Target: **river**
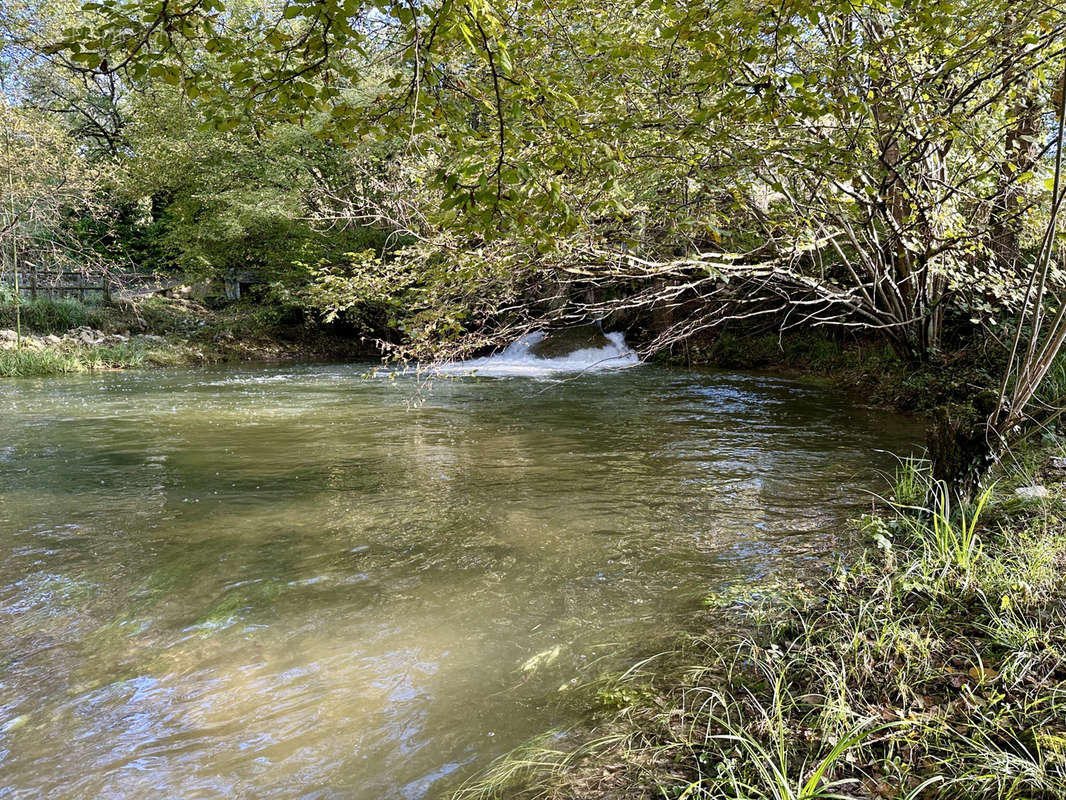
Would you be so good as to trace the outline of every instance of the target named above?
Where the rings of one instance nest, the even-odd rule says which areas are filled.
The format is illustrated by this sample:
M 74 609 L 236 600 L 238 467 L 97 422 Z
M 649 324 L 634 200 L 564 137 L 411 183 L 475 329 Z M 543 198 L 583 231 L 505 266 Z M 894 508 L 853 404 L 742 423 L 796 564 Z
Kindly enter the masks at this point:
M 544 730 L 571 722 L 559 689 L 589 675 L 604 656 L 666 635 L 710 593 L 775 575 L 809 574 L 825 567 L 840 546 L 839 521 L 863 506 L 892 460 L 883 450 L 905 450 L 916 438 L 913 421 L 857 405 L 819 385 L 774 377 L 640 367 L 616 371 L 511 373 L 474 377 L 374 373 L 359 365 L 287 365 L 128 372 L 0 382 L 0 798 L 437 798 L 499 754 Z

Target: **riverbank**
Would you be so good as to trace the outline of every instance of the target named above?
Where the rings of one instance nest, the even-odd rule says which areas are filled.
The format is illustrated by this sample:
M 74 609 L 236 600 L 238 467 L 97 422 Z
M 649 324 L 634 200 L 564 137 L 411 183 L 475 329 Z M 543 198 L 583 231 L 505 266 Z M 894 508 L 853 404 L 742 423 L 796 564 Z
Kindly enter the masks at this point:
M 904 461 L 882 508 L 853 527 L 863 546 L 824 579 L 806 584 L 759 586 L 742 598 L 712 599 L 696 634 L 637 670 L 600 680 L 589 727 L 561 740 L 551 738 L 514 753 L 458 794 L 459 798 L 515 797 L 588 798 L 843 798 L 1060 798 L 1066 795 L 1066 475 L 1059 467 L 1062 444 L 1027 453 L 1000 472 L 998 483 L 970 507 L 953 507 L 941 488 L 931 483 L 921 461 Z
M 881 338 L 817 329 L 790 331 L 787 335 L 739 331 L 714 331 L 687 344 L 680 351 L 661 354 L 660 360 L 671 365 L 748 371 L 769 370 L 775 374 L 824 378 L 839 388 L 862 397 L 865 403 L 905 412 L 922 412 L 944 404 L 969 402 L 975 393 L 996 384 L 1003 368 L 1003 353 L 988 350 L 985 343 L 977 343 L 934 356 L 927 361 L 906 363 Z M 1066 381 L 1059 377 L 1060 370 L 1050 376 L 1045 393 L 1066 392 Z
M 202 351 L 180 342 L 169 341 L 163 337 L 152 335 L 108 335 L 93 329 L 73 329 L 64 335 L 27 336 L 19 343 L 12 330 L 0 330 L 0 378 L 17 377 L 40 377 L 108 369 L 120 369 L 202 363 L 206 360 Z
M 42 299 L 26 303 L 22 310 L 23 335 L 18 337 L 14 328 L 14 317 L 8 308 L 0 319 L 0 377 L 46 376 L 99 370 L 210 364 L 246 361 L 282 361 L 365 358 L 374 354 L 371 347 L 359 340 L 276 309 L 240 303 L 217 309 L 181 299 L 154 297 L 116 305 L 91 305 L 69 300 Z

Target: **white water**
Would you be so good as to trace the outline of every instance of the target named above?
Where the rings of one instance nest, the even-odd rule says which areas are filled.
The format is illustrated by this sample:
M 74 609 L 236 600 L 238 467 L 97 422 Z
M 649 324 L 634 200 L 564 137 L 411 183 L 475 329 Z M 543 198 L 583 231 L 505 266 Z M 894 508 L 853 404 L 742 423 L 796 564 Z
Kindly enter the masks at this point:
M 545 332 L 534 332 L 519 338 L 500 353 L 485 357 L 435 366 L 432 370 L 444 374 L 473 374 L 492 377 L 525 376 L 538 377 L 552 374 L 620 369 L 637 365 L 641 362 L 635 351 L 628 347 L 621 332 L 605 333 L 610 343 L 601 348 L 589 348 L 577 350 L 565 356 L 554 358 L 541 358 L 531 353 L 531 348 L 546 337 Z

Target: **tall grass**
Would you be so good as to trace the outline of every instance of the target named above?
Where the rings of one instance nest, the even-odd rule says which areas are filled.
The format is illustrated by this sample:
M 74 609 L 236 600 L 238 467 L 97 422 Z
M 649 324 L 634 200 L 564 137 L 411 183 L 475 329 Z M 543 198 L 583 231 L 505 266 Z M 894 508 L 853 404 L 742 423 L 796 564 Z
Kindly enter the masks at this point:
M 891 476 L 885 476 L 891 488 L 888 502 L 898 507 L 916 507 L 925 502 L 929 488 L 928 473 L 931 465 L 929 459 L 915 455 L 909 455 L 904 457 L 899 457 L 894 471 Z
M 198 361 L 200 357 L 198 352 L 188 347 L 161 343 L 146 343 L 133 339 L 128 342 L 98 347 L 87 347 L 75 346 L 34 349 L 0 350 L 0 377 L 40 377 L 107 369 L 118 369 L 157 366 L 171 366 Z
M 824 800 L 843 796 L 837 793 L 856 781 L 847 778 L 833 780 L 829 777 L 849 755 L 865 741 L 898 723 L 880 724 L 876 716 L 864 716 L 836 737 L 819 737 L 817 746 L 798 756 L 789 743 L 793 734 L 792 717 L 800 703 L 792 692 L 787 672 L 791 666 L 760 663 L 772 692 L 766 705 L 756 696 L 750 695 L 744 705 L 723 697 L 723 704 L 735 714 L 712 716 L 711 720 L 726 732 L 708 736 L 708 742 L 718 756 L 718 774 L 692 782 L 681 792 L 694 796 L 703 787 L 739 797 L 758 797 L 773 800 Z M 796 766 L 797 757 L 803 762 Z
M 1052 364 L 1042 382 L 1036 396 L 1038 400 L 1048 406 L 1059 407 L 1066 405 L 1066 353 L 1059 355 Z
M 905 526 L 915 542 L 919 543 L 926 551 L 926 558 L 929 563 L 940 563 L 947 569 L 953 568 L 966 572 L 973 567 L 982 550 L 978 526 L 981 515 L 992 493 L 992 487 L 986 488 L 973 504 L 963 504 L 953 511 L 952 504 L 953 493 L 945 482 L 937 481 L 928 483 L 924 490 L 931 503 L 928 507 L 902 504 L 896 505 L 897 511 L 912 512 L 899 514 L 898 518 Z M 908 484 L 914 479 L 908 477 L 905 484 L 896 488 L 896 496 L 900 497 L 919 488 Z
M 97 328 L 105 328 L 115 312 L 108 306 L 97 304 L 87 304 L 71 298 L 55 298 L 40 297 L 32 300 L 23 300 L 20 308 L 22 324 L 24 331 L 40 334 L 60 334 L 77 327 L 86 326 Z M 15 324 L 15 313 L 13 308 L 6 305 L 0 308 L 0 328 L 12 328 Z
M 0 350 L 0 377 L 36 377 L 63 374 L 83 371 L 84 367 L 82 361 L 76 354 L 50 348 L 43 350 L 20 349 L 16 350 Z

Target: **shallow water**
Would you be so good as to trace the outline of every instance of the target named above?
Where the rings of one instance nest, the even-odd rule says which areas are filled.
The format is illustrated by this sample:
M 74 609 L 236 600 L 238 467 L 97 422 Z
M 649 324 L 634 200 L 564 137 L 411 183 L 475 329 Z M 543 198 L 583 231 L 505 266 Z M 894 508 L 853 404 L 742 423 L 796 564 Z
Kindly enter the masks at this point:
M 245 797 L 436 798 L 497 754 L 566 719 L 557 691 L 604 654 L 661 634 L 695 607 L 703 594 L 777 573 L 809 572 L 826 564 L 838 543 L 836 522 L 856 510 L 892 458 L 876 449 L 906 449 L 916 436 L 913 422 L 860 407 L 819 387 L 782 379 L 640 368 L 577 376 L 435 379 L 388 375 L 365 379 L 365 368 L 345 365 L 116 373 L 0 383 L 0 797 L 71 798 Z

